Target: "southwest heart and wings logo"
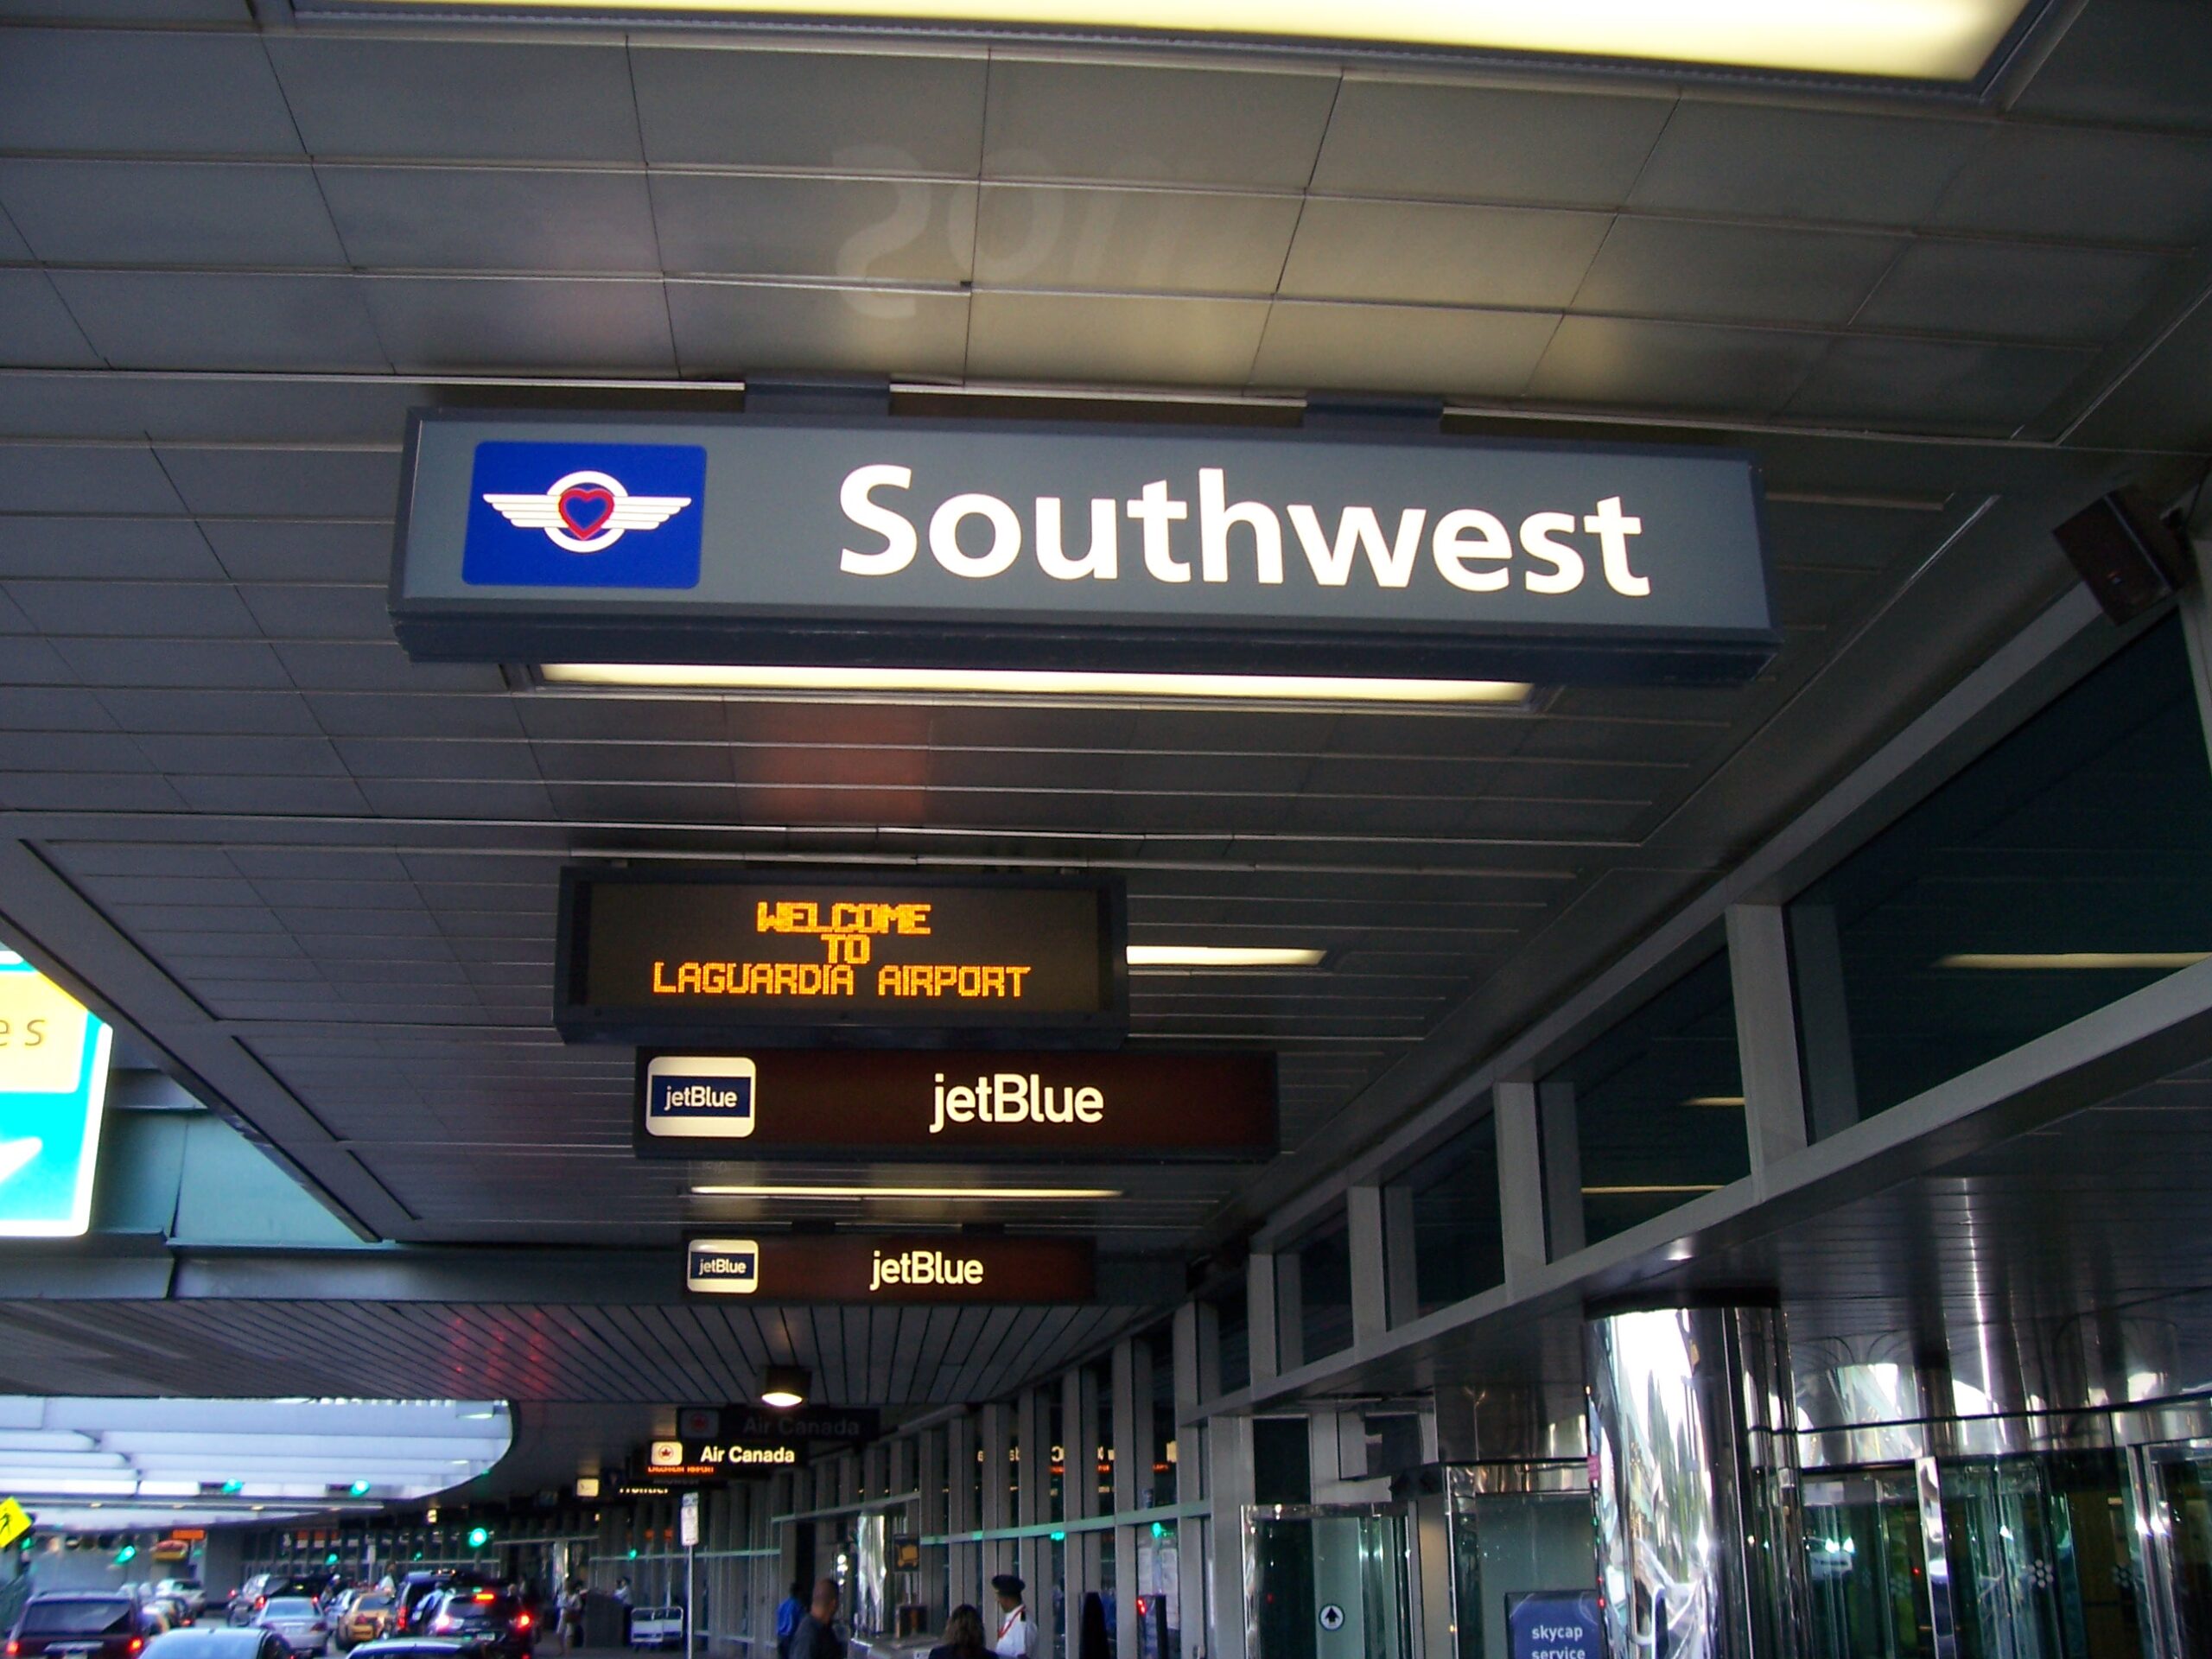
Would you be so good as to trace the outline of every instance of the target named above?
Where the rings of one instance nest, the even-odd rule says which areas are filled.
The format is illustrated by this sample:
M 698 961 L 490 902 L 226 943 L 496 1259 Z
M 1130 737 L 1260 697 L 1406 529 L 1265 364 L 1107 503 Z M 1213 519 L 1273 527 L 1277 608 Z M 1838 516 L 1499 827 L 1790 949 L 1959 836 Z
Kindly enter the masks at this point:
M 469 585 L 496 586 L 689 588 L 698 585 L 705 500 L 705 450 L 700 446 L 485 441 L 475 448 L 462 577 Z

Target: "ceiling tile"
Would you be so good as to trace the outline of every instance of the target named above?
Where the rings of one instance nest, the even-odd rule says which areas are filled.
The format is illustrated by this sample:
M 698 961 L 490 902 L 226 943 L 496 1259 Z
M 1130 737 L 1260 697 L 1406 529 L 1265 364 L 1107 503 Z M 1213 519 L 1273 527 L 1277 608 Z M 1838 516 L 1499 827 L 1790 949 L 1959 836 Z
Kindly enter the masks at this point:
M 407 156 L 447 160 L 641 161 L 626 52 L 620 43 L 559 44 L 538 42 L 322 36 L 305 32 L 269 35 L 268 48 L 308 150 L 319 158 Z
M 0 577 L 135 578 L 179 581 L 220 581 L 226 574 L 195 524 L 181 518 L 107 518 L 91 517 L 12 517 L 0 518 Z
M 2159 340 L 2156 347 L 2135 365 L 2085 420 L 2074 439 L 2082 444 L 2107 448 L 2159 447 L 2201 451 L 2212 448 L 2212 305 L 2199 305 Z
M 184 155 L 297 156 L 300 138 L 257 36 L 245 33 L 55 29 L 25 28 L 0 33 L 0 149 L 102 154 L 152 151 Z
M 227 735 L 317 735 L 321 729 L 306 700 L 295 691 L 178 690 L 109 689 L 99 692 L 99 701 L 124 728 L 139 734 L 183 733 Z
M 393 531 L 389 523 L 334 524 L 265 519 L 210 521 L 200 528 L 228 575 L 238 582 L 376 582 L 387 579 L 391 569 Z
M 382 276 L 365 280 L 364 292 L 378 334 L 401 372 L 508 370 L 537 373 L 550 359 L 572 371 L 661 376 L 676 372 L 666 306 L 658 279 Z
M 1611 223 L 1609 214 L 1540 209 L 1312 199 L 1306 204 L 1283 274 L 1282 292 L 1287 297 L 1414 302 L 1498 308 L 1562 308 L 1572 301 Z
M 660 266 L 670 271 L 705 275 L 830 276 L 846 281 L 957 283 L 969 277 L 975 233 L 975 186 L 917 180 L 855 181 L 756 177 L 658 171 L 652 175 L 652 220 L 658 228 Z
M 2007 124 L 1999 128 L 1959 175 L 1929 219 L 1930 226 L 2050 238 L 2095 238 L 2141 245 L 2191 245 L 2212 232 L 2212 194 L 2202 183 L 2212 173 L 2212 138 Z
M 344 267 L 346 261 L 311 169 L 302 165 L 267 162 L 166 162 L 29 158 L 0 159 L 0 202 L 42 261 L 57 264 L 167 265 L 255 265 L 304 268 Z
M 1825 349 L 1828 337 L 1819 334 L 1734 328 L 1709 325 L 1569 316 L 1562 321 L 1527 389 L 1532 397 L 1576 404 L 1633 408 L 1674 408 L 1767 413 L 1785 401 Z
M 230 690 L 287 690 L 289 683 L 283 664 L 269 645 L 243 640 L 105 637 L 89 639 L 57 639 L 51 643 L 84 683 L 97 687 L 131 687 Z
M 181 514 L 182 505 L 148 446 L 123 443 L 55 444 L 13 442 L 0 444 L 0 500 L 22 513 Z
M 14 367 L 96 368 L 103 365 L 45 271 L 30 269 L 0 269 L 0 365 Z
M 385 586 L 255 584 L 238 590 L 267 637 L 271 639 L 379 640 L 390 637 L 392 626 Z
M 1611 207 L 1624 200 L 1674 105 L 1672 94 L 1646 97 L 1582 96 L 1565 92 L 1419 84 L 1347 76 L 1336 101 L 1313 181 L 1316 190 L 1350 194 Z
M 1874 331 L 1916 331 L 2066 342 L 2108 341 L 2140 312 L 2174 270 L 2174 262 L 2157 256 L 2101 249 L 1922 238 L 1912 243 L 1874 290 L 1856 321 Z
M 2040 346 L 1865 337 L 1840 337 L 1783 410 L 1791 417 L 1861 422 L 1902 429 L 1960 430 L 2002 435 L 2014 432 L 2043 411 L 2094 360 L 2094 353 Z
M 1256 300 L 1058 296 L 983 291 L 976 294 L 968 358 L 969 372 L 976 377 L 1242 386 L 1250 372 L 1268 308 Z
M 189 511 L 198 515 L 232 516 L 365 517 L 393 513 L 399 493 L 400 455 L 396 449 L 230 447 L 160 445 L 156 452 Z
M 983 162 L 984 177 L 1001 180 L 1079 179 L 1303 189 L 1310 179 L 1337 86 L 1335 75 L 1142 67 L 998 58 L 992 60 Z
M 357 279 L 343 276 L 168 273 L 134 271 L 57 270 L 52 274 L 63 298 L 102 356 L 118 367 L 216 370 L 385 370 L 390 367 L 362 300 Z
M 973 178 L 980 163 L 985 67 L 982 55 L 854 54 L 669 47 L 636 41 L 630 50 L 646 155 L 654 164 L 702 163 L 855 173 L 934 174 Z
M 1989 129 L 1974 122 L 1837 113 L 1766 105 L 1707 103 L 1686 99 L 1677 106 L 1629 199 L 1634 207 L 1905 226 L 1924 219 Z
M 637 173 L 574 169 L 325 166 L 315 169 L 346 251 L 356 266 L 389 270 L 651 272 L 660 269 L 645 177 Z
M 2212 110 L 2205 100 L 2205 66 L 2212 60 L 2212 13 L 2196 0 L 2099 0 L 2071 18 L 2060 41 L 2012 106 L 2021 113 L 2140 125 L 2212 126 Z
M 7 215 L 3 200 L 0 200 L 0 263 L 28 262 L 33 257 L 30 249 Z
M 189 638 L 252 639 L 259 629 L 231 585 L 220 582 L 143 582 L 113 580 L 93 582 L 25 579 L 9 582 L 6 591 L 46 634 L 157 639 Z
M 1573 303 L 1576 311 L 1702 321 L 1841 325 L 1847 321 L 1906 243 L 1887 236 L 1624 215 L 1617 219 Z
M 976 238 L 976 280 L 986 285 L 1224 295 L 1271 295 L 1280 279 L 1301 207 L 1300 198 L 1122 188 L 991 184 L 984 187 Z
M 1556 313 L 1476 311 L 1438 308 L 1335 304 L 1280 301 L 1272 307 L 1251 383 L 1270 388 L 1418 392 L 1493 399 L 1516 396 L 1527 384 L 1560 320 Z
M 688 376 L 740 375 L 771 370 L 902 376 L 952 376 L 961 372 L 968 326 L 969 296 L 960 293 L 769 283 L 670 280 L 666 286 L 682 372 Z

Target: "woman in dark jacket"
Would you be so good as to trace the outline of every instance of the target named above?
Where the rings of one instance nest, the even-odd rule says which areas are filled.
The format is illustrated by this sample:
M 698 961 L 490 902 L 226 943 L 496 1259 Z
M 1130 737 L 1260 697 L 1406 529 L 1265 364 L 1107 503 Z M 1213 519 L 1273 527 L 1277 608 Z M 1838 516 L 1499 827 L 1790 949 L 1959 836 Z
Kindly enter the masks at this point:
M 954 1610 L 948 1620 L 943 1643 L 931 1649 L 928 1659 L 992 1659 L 989 1649 L 984 1645 L 982 1624 L 979 1610 L 971 1605 L 963 1605 Z
M 1108 1628 L 1104 1604 L 1099 1592 L 1086 1593 L 1083 1605 L 1077 1651 L 1078 1659 L 1111 1659 L 1113 1649 Z

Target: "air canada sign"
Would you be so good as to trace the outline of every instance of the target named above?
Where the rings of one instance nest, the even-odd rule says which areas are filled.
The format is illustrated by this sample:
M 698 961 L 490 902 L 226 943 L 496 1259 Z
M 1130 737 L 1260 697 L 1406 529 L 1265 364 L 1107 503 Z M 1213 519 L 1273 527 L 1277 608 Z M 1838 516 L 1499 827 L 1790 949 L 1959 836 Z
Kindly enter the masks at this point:
M 753 416 L 715 420 L 580 419 L 439 411 L 412 423 L 392 607 L 400 640 L 422 658 L 1323 674 L 1442 678 L 1726 680 L 1754 673 L 1775 648 L 1756 464 L 1741 452 L 1549 445 L 1338 429 L 1281 432 Z

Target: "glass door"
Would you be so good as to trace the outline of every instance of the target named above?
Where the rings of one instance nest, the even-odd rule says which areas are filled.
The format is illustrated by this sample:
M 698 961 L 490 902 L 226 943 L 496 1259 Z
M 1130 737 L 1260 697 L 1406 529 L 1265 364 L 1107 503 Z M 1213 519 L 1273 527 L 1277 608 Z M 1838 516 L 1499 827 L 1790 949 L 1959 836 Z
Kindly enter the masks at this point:
M 1904 1465 L 1807 1476 L 1803 1484 L 1803 1522 L 1815 1659 L 1938 1659 L 1916 1470 Z
M 2132 1557 L 2118 1459 L 2109 1452 L 2028 1455 L 1944 1462 L 1941 1467 L 1942 1504 L 1961 1659 L 2137 1659 L 2145 1650 L 2129 1567 Z
M 1247 1510 L 1249 1659 L 1410 1659 L 1404 1519 L 1396 1511 L 1360 1508 L 1277 1506 Z

